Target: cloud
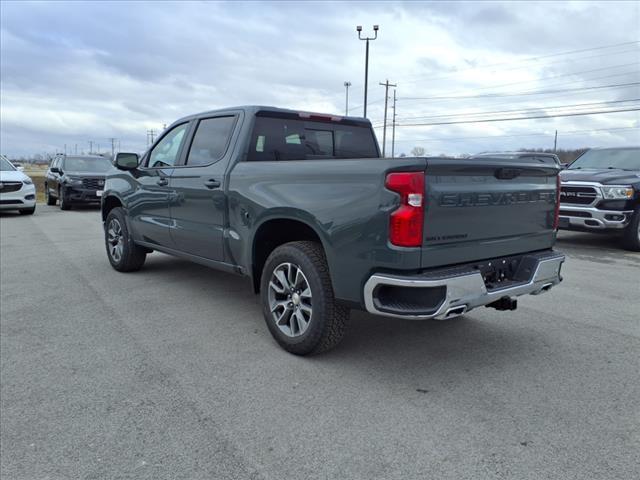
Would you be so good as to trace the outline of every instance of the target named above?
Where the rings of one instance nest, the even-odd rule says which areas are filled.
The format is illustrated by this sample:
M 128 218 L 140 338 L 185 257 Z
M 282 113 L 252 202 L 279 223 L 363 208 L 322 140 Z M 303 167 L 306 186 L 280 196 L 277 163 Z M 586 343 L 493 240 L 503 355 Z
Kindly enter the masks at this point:
M 4 2 L 0 11 L 0 148 L 8 155 L 25 155 L 90 141 L 106 145 L 108 137 L 119 137 L 123 148 L 144 149 L 147 129 L 158 129 L 184 115 L 230 105 L 261 104 L 338 113 L 344 112 L 344 80 L 351 81 L 351 114 L 362 115 L 364 42 L 358 41 L 354 25 L 363 24 L 365 35 L 374 23 L 380 25 L 379 38 L 370 44 L 369 115 L 375 126 L 383 122 L 384 89 L 378 85 L 386 79 L 398 84 L 398 122 L 409 117 L 441 118 L 462 119 L 469 113 L 515 109 L 546 114 L 552 106 L 640 98 L 639 86 L 523 97 L 486 97 L 440 100 L 408 100 L 417 97 L 452 96 L 563 89 L 639 81 L 639 43 L 558 56 L 551 54 L 639 40 L 637 25 L 640 21 L 639 3 L 464 2 L 393 3 L 279 2 L 266 3 L 160 2 L 80 2 L 34 3 Z M 600 131 L 566 137 L 566 146 L 637 143 L 637 130 L 618 130 L 609 134 L 601 129 L 638 125 L 637 112 L 584 117 L 551 118 L 488 124 L 464 124 L 397 128 L 398 151 L 408 151 L 421 140 L 429 152 L 456 153 L 485 150 L 547 145 L 543 132 L 590 130 Z

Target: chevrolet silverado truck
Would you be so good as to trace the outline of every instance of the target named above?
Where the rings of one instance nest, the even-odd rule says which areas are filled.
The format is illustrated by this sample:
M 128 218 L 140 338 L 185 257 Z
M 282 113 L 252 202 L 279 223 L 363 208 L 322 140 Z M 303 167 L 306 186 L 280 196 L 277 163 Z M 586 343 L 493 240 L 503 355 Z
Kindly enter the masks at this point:
M 336 345 L 343 338 L 351 309 L 362 309 L 376 315 L 406 319 L 451 319 L 482 305 L 501 310 L 515 310 L 518 296 L 544 293 L 561 281 L 562 254 L 553 250 L 558 222 L 558 164 L 550 158 L 520 159 L 382 158 L 370 121 L 365 119 L 294 111 L 270 107 L 248 106 L 208 112 L 183 118 L 172 124 L 144 155 L 121 153 L 114 160 L 119 172 L 108 175 L 101 206 L 108 260 L 117 271 L 128 272 L 140 269 L 150 251 L 162 252 L 218 269 L 249 277 L 260 298 L 266 323 L 275 340 L 287 351 L 300 355 L 318 353 Z
M 559 229 L 589 232 L 597 232 L 620 235 L 625 248 L 634 251 L 640 251 L 640 147 L 622 147 L 593 149 L 589 150 L 577 159 L 565 170 L 560 173 L 561 183 Z

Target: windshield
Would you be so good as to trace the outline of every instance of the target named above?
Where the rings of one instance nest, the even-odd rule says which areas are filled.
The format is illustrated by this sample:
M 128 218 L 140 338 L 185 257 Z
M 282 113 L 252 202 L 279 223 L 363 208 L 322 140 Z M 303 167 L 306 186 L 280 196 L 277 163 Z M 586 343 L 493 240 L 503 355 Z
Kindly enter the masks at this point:
M 570 165 L 569 169 L 587 169 L 591 168 L 598 169 L 609 169 L 640 170 L 640 148 L 624 148 L 622 149 L 607 149 L 589 150 Z
M 16 170 L 12 164 L 5 158 L 4 157 L 0 157 L 0 171 L 12 171 Z
M 109 160 L 105 158 L 77 157 L 66 157 L 64 161 L 64 170 L 69 171 L 104 173 L 112 169 L 112 166 Z

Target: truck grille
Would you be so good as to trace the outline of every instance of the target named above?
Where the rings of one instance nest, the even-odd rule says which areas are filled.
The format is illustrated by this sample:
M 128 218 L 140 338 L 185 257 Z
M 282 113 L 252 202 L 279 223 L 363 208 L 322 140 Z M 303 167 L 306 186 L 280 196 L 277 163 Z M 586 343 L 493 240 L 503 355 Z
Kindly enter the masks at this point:
M 92 178 L 86 178 L 84 179 L 83 180 L 83 186 L 88 189 L 97 190 L 103 190 L 104 186 L 104 179 Z
M 22 187 L 22 182 L 0 182 L 0 193 L 4 193 L 13 192 L 20 190 Z
M 599 195 L 594 187 L 586 186 L 577 186 L 561 185 L 560 200 L 561 204 L 584 205 L 591 205 Z

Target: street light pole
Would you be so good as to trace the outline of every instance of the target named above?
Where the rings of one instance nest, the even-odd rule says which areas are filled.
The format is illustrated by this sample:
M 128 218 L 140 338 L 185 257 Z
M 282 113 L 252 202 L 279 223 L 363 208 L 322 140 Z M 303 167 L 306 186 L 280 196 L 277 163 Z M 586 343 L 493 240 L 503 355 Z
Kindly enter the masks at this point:
M 367 104 L 368 82 L 368 70 L 369 48 L 369 41 L 372 40 L 372 41 L 377 39 L 377 34 L 379 29 L 379 25 L 374 25 L 373 28 L 375 34 L 374 37 L 368 37 L 362 38 L 361 34 L 362 30 L 362 26 L 357 26 L 356 29 L 358 33 L 358 39 L 366 41 L 365 67 L 365 74 L 364 97 L 364 110 L 363 117 L 367 117 Z
M 352 85 L 351 82 L 347 81 L 345 81 L 344 84 L 346 90 L 345 109 L 345 116 L 348 116 L 349 106 L 349 87 Z

